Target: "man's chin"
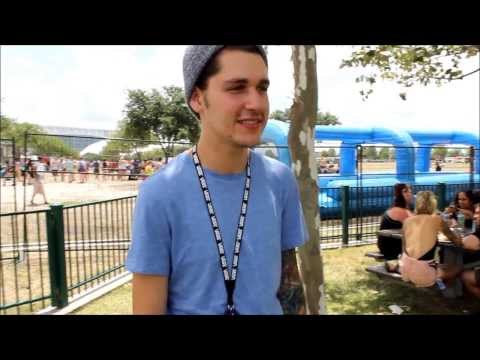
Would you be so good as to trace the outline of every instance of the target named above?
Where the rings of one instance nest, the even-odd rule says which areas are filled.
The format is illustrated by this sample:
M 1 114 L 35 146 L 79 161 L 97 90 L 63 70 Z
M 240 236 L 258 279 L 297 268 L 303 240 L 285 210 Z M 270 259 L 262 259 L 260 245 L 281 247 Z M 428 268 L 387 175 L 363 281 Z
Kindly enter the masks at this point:
M 256 139 L 242 140 L 236 141 L 236 143 L 237 145 L 242 148 L 250 148 L 259 145 L 261 142 L 260 138 Z

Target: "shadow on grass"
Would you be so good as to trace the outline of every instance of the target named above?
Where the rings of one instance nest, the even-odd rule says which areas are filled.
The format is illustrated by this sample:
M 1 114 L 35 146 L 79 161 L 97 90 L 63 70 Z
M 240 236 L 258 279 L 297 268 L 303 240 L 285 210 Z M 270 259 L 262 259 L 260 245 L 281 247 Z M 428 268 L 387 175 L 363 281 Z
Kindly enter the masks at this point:
M 397 305 L 401 307 L 405 314 L 461 314 L 478 313 L 480 309 L 480 302 L 468 296 L 455 299 L 448 299 L 443 297 L 440 291 L 416 288 L 400 283 L 394 283 L 390 280 L 380 279 L 375 275 L 367 273 L 364 269 L 354 269 L 351 280 L 326 283 L 326 290 L 328 298 L 327 307 L 331 304 L 327 311 L 334 313 L 349 314 L 391 314 L 390 305 Z

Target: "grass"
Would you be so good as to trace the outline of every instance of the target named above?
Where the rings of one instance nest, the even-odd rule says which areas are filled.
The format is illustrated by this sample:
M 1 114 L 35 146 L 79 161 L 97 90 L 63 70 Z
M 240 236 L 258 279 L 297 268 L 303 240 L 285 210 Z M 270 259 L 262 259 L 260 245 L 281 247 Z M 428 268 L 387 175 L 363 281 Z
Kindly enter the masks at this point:
M 68 209 L 64 209 L 64 232 L 65 248 L 72 251 L 65 251 L 65 259 L 68 285 L 72 286 L 91 278 L 122 264 L 125 258 L 130 234 L 130 227 L 133 202 L 124 199 L 112 202 Z M 50 287 L 47 246 L 46 212 L 21 215 L 0 216 L 0 307 L 50 295 Z M 0 314 L 5 313 L 27 313 L 36 311 L 41 306 L 49 305 L 50 299 L 32 305 L 28 305 L 0 310 Z M 109 274 L 72 290 L 70 295 L 81 292 L 90 286 L 114 275 Z M 12 258 L 22 251 L 24 244 L 28 248 L 24 260 L 17 263 Z M 120 271 L 116 269 L 115 274 Z
M 323 252 L 327 309 L 328 314 L 347 314 L 351 315 L 370 314 L 388 315 L 392 313 L 388 306 L 395 305 L 401 307 L 405 314 L 466 314 L 480 311 L 480 301 L 468 297 L 460 299 L 447 299 L 437 294 L 426 293 L 422 291 L 378 279 L 375 275 L 366 272 L 365 267 L 374 263 L 376 261 L 363 255 L 367 252 L 376 250 L 376 245 L 368 245 L 343 249 L 325 250 Z M 131 283 L 128 283 L 77 310 L 73 314 L 131 314 Z
M 50 295 L 50 286 L 48 262 L 48 255 L 45 251 L 41 253 L 26 253 L 25 260 L 18 263 L 11 261 L 0 262 L 0 304 L 4 305 L 16 303 Z M 72 286 L 105 272 L 125 262 L 126 250 L 120 251 L 110 251 L 100 252 L 92 251 L 86 252 L 80 251 L 66 252 L 66 270 L 67 286 Z M 1 310 L 0 314 L 26 314 L 33 313 L 52 304 L 49 298 L 45 300 Z M 121 273 L 123 269 L 118 269 L 97 279 L 92 280 L 86 284 L 69 291 L 69 296 L 79 294 L 87 289 Z
M 80 315 L 126 315 L 132 313 L 132 309 L 131 282 L 130 282 L 117 288 L 111 292 L 76 310 L 71 314 Z
M 367 251 L 376 251 L 376 245 L 370 245 L 343 249 L 327 250 L 323 251 L 327 305 L 327 313 L 332 314 L 348 314 L 352 315 L 367 314 L 391 314 L 390 305 L 396 305 L 402 308 L 405 314 L 463 314 L 480 311 L 480 301 L 467 297 L 459 299 L 447 299 L 435 293 L 430 294 L 420 290 L 378 279 L 375 275 L 366 272 L 364 267 L 376 263 L 375 260 L 364 256 Z

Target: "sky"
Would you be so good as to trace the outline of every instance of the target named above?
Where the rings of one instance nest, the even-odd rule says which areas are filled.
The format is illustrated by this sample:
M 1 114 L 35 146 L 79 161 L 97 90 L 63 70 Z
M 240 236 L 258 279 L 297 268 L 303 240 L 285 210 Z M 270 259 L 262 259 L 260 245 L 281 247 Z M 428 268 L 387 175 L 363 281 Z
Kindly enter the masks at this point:
M 19 121 L 47 125 L 114 130 L 122 117 L 127 98 L 127 89 L 160 89 L 165 86 L 174 85 L 183 87 L 182 68 L 182 57 L 185 46 L 46 46 L 1 46 L 0 51 L 0 78 L 1 114 Z M 407 102 L 397 95 L 405 90 L 393 82 L 379 81 L 374 88 L 374 92 L 367 101 L 363 101 L 359 93 L 361 86 L 355 82 L 355 78 L 362 73 L 362 69 L 340 68 L 341 60 L 347 58 L 354 48 L 344 45 L 340 46 L 317 46 L 318 111 L 329 112 L 337 116 L 343 125 L 358 126 L 379 126 L 402 129 L 424 129 L 461 130 L 479 133 L 480 77 L 478 72 L 460 81 L 455 81 L 441 87 L 417 85 L 407 90 Z M 291 107 L 293 99 L 293 66 L 290 46 L 268 46 L 270 87 L 269 94 L 271 112 Z M 478 56 L 465 62 L 464 72 L 474 71 L 480 64 Z

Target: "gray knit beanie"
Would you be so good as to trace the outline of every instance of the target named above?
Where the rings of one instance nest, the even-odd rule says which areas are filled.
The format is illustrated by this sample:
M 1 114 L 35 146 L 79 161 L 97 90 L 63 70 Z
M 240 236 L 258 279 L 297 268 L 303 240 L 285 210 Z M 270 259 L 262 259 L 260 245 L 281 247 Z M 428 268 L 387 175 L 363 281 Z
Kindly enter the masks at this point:
M 200 75 L 208 61 L 220 50 L 227 45 L 193 45 L 187 47 L 183 59 L 183 64 L 184 86 L 186 102 L 191 111 L 193 111 L 190 106 L 189 101 L 192 95 L 196 83 Z M 268 64 L 267 60 L 267 56 L 264 49 L 261 45 L 256 45 L 260 52 L 260 53 L 266 64 Z

